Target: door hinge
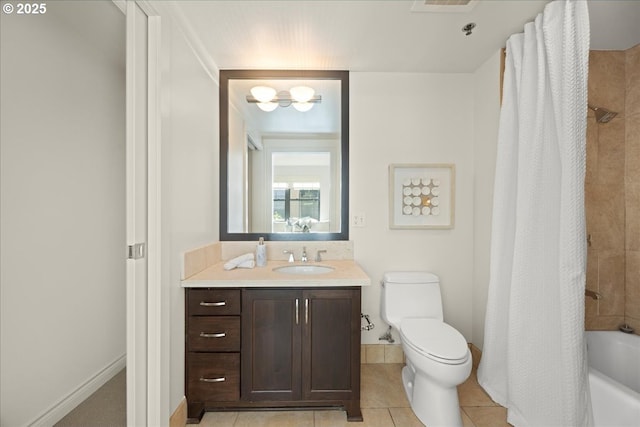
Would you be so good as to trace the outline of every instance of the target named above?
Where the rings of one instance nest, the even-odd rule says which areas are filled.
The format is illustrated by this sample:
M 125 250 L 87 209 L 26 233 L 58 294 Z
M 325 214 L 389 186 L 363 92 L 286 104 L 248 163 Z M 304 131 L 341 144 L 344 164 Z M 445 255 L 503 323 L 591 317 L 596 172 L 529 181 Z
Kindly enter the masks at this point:
M 127 259 L 131 259 L 135 260 L 144 258 L 145 256 L 145 250 L 146 246 L 145 243 L 137 243 L 133 245 L 128 245 L 127 250 Z

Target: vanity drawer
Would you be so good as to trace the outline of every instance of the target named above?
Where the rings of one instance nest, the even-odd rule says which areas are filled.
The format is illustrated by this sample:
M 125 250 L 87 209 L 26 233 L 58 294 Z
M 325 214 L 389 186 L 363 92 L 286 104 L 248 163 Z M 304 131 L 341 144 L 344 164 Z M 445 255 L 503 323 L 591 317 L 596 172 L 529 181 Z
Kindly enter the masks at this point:
M 187 390 L 187 395 L 190 401 L 198 402 L 217 401 L 235 401 L 239 400 L 240 394 L 240 353 L 189 353 L 187 368 L 188 369 Z
M 188 313 L 190 316 L 213 315 L 239 315 L 241 306 L 240 289 L 188 289 L 187 297 Z
M 240 351 L 240 326 L 241 324 L 239 316 L 200 316 L 190 318 L 188 324 L 188 351 Z

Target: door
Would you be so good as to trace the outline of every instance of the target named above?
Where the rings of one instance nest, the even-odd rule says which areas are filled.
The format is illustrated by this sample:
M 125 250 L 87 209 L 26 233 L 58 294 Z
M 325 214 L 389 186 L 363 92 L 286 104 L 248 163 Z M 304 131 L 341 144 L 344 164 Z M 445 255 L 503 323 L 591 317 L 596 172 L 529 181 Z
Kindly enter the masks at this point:
M 300 290 L 244 289 L 242 295 L 242 304 L 241 399 L 252 401 L 286 401 L 299 400 L 301 396 L 301 343 L 302 303 Z
M 159 211 L 160 203 L 158 194 L 159 176 L 159 119 L 157 102 L 159 17 L 153 17 L 148 5 L 141 7 L 142 3 L 127 1 L 126 6 L 126 29 L 127 33 L 126 52 L 126 167 L 126 240 L 129 247 L 126 271 L 127 325 L 127 426 L 163 425 L 160 407 L 159 343 L 160 279 Z
M 360 290 L 342 289 L 313 289 L 303 291 L 302 299 L 304 307 L 302 374 L 302 391 L 304 400 L 348 400 L 359 399 L 360 365 Z

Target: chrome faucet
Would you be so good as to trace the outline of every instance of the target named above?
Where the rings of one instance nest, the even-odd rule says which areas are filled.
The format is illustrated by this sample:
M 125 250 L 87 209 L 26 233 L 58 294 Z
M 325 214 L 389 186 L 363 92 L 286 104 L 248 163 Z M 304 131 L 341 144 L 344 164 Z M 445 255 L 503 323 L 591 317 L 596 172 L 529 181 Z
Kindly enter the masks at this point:
M 321 262 L 322 260 L 321 254 L 327 252 L 327 250 L 318 250 L 315 258 L 315 262 Z
M 291 263 L 295 262 L 294 255 L 293 251 L 291 250 L 284 250 L 283 253 L 285 254 L 289 254 L 289 257 L 288 262 Z
M 307 262 L 308 260 L 307 254 L 306 251 L 306 247 L 303 247 L 303 249 L 301 257 L 301 261 L 303 262 Z

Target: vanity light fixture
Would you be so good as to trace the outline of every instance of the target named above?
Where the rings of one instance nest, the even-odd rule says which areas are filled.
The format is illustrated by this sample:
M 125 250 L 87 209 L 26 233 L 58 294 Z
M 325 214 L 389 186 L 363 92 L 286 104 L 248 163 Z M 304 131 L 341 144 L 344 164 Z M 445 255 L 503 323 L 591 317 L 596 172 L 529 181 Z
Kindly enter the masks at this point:
M 315 94 L 315 89 L 305 86 L 297 86 L 291 88 L 289 92 L 290 92 L 291 96 L 295 101 L 300 102 L 307 102 L 311 100 Z
M 284 108 L 292 105 L 297 110 L 303 112 L 309 111 L 315 103 L 320 103 L 323 98 L 319 95 L 315 95 L 315 89 L 305 86 L 299 86 L 293 87 L 288 91 L 285 90 L 278 92 L 273 88 L 266 86 L 256 86 L 251 89 L 251 95 L 247 95 L 246 99 L 248 103 L 255 103 L 261 110 L 269 112 L 274 110 L 279 106 Z
M 266 86 L 256 86 L 251 88 L 251 92 L 252 96 L 262 103 L 266 103 L 271 101 L 276 95 L 276 89 Z
M 262 110 L 266 112 L 270 112 L 274 110 L 278 107 L 278 103 L 274 102 L 258 102 L 256 105 Z
M 310 110 L 313 106 L 314 104 L 311 102 L 295 102 L 297 103 L 293 103 L 293 107 L 297 110 L 301 112 L 306 112 Z

